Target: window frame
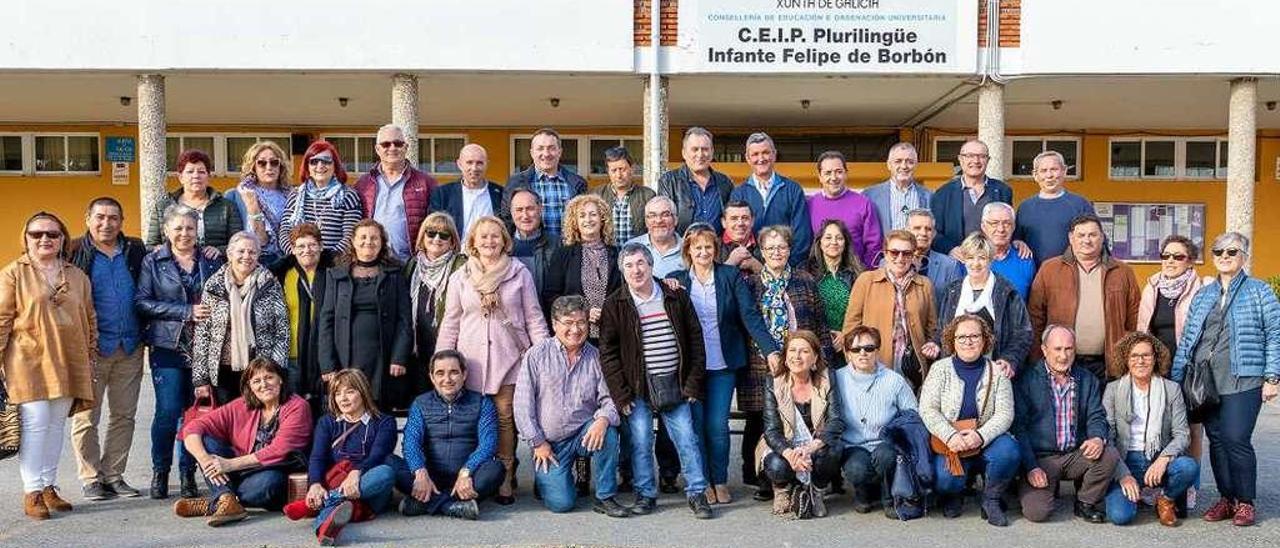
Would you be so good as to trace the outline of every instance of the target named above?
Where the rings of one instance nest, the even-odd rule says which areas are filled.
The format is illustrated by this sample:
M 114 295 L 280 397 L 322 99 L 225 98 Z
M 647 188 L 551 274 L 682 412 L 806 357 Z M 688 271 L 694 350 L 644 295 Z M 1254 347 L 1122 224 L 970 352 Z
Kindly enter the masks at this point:
M 574 139 L 577 143 L 577 154 L 578 160 L 574 167 L 577 174 L 585 179 L 593 178 L 589 173 L 590 165 L 590 140 L 595 137 L 609 138 L 606 136 L 600 136 L 589 134 L 560 134 L 561 143 L 567 139 Z M 516 141 L 522 139 L 527 139 L 531 140 L 534 134 L 530 133 L 509 134 L 509 173 L 515 174 L 519 171 L 517 163 L 518 152 L 516 148 Z
M 590 173 L 592 159 L 590 155 L 592 141 L 616 141 L 617 146 L 625 146 L 625 140 L 641 141 L 641 157 L 632 157 L 633 164 L 638 163 L 644 165 L 646 158 L 643 158 L 643 147 L 644 135 L 629 136 L 623 135 L 591 135 L 586 138 L 585 147 L 588 153 L 585 159 L 587 171 L 582 173 L 586 173 L 585 177 L 609 178 L 608 173 Z M 633 179 L 639 180 L 643 179 L 643 175 L 642 170 L 634 170 Z M 584 157 L 580 153 L 579 158 L 581 164 Z
M 330 142 L 337 137 L 339 139 L 352 138 L 357 140 L 353 142 L 353 150 L 358 158 L 342 158 L 343 167 L 349 175 L 356 175 L 357 177 L 367 172 L 354 169 L 358 162 L 359 147 L 358 145 L 359 139 L 367 139 L 371 141 L 376 150 L 376 136 L 376 130 L 375 133 L 366 134 L 348 133 L 340 133 L 322 134 L 317 139 Z M 376 151 L 373 156 L 376 158 Z
M 1006 180 L 1034 180 L 1034 175 L 1014 175 L 1012 171 L 1013 165 L 1013 150 L 1015 142 L 1034 142 L 1039 141 L 1041 145 L 1041 152 L 1048 151 L 1048 141 L 1066 141 L 1073 142 L 1075 146 L 1075 156 L 1074 173 L 1072 173 L 1071 167 L 1066 165 L 1067 169 L 1063 179 L 1070 181 L 1081 180 L 1083 168 L 1083 138 L 1077 135 L 1019 135 L 1005 137 L 1005 149 L 1007 153 L 1007 159 L 1004 173 Z
M 186 132 L 178 132 L 174 133 L 165 133 L 166 145 L 169 138 L 175 138 L 179 139 L 179 158 L 184 150 L 188 150 L 183 145 L 183 140 L 187 138 L 197 138 L 212 139 L 214 146 L 212 150 L 203 151 L 208 153 L 213 160 L 214 166 L 210 173 L 210 177 L 216 175 L 217 166 L 219 165 L 217 149 L 218 149 L 219 135 L 214 133 Z M 166 170 L 167 176 L 177 177 L 176 166 L 167 166 L 167 152 L 166 155 Z
M 30 144 L 25 143 L 23 148 L 24 156 L 24 174 L 44 177 L 53 176 L 100 176 L 103 172 L 102 167 L 105 160 L 104 147 L 104 141 L 100 132 L 30 132 L 23 135 Z M 63 151 L 65 164 L 69 150 L 67 143 L 67 137 L 93 137 L 97 139 L 97 146 L 95 152 L 98 162 L 98 170 L 92 171 L 74 171 L 70 170 L 50 171 L 42 171 L 37 169 L 35 143 L 39 137 L 62 137 L 64 142 Z M 11 170 L 4 173 L 13 173 Z
M 431 133 L 427 134 L 419 134 L 418 137 L 419 154 L 418 169 L 433 176 L 456 176 L 460 177 L 462 174 L 456 171 L 450 172 L 443 172 L 433 171 L 436 163 L 434 156 L 434 143 L 435 139 L 462 139 L 464 147 L 470 143 L 468 134 L 464 133 Z M 424 159 L 424 152 L 423 141 L 428 140 L 430 144 L 429 151 L 429 158 Z M 433 169 L 420 169 L 424 165 L 429 165 Z
M 19 148 L 21 160 L 21 167 L 17 170 L 4 170 L 0 169 L 0 176 L 25 176 L 34 173 L 34 138 L 31 134 L 20 132 L 0 132 L 0 137 L 19 137 Z
M 1165 136 L 1153 135 L 1145 136 L 1129 135 L 1127 136 L 1116 136 L 1108 138 L 1108 156 L 1107 173 L 1110 180 L 1125 181 L 1226 181 L 1226 169 L 1222 146 L 1230 140 L 1225 136 Z M 1174 142 L 1174 174 L 1170 176 L 1145 176 L 1145 166 L 1147 155 L 1147 144 L 1149 142 Z M 1187 174 L 1187 143 L 1205 142 L 1214 144 L 1214 177 L 1192 177 Z M 1140 143 L 1139 168 L 1137 176 L 1112 176 L 1112 144 L 1117 143 L 1136 143 Z M 1217 173 L 1219 164 L 1224 166 L 1222 176 Z

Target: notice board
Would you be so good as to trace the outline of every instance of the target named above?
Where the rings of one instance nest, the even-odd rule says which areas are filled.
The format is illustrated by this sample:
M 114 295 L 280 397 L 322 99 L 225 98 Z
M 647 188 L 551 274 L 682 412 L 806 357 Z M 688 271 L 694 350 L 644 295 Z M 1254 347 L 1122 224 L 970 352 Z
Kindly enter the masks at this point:
M 1103 231 L 1111 245 L 1112 256 L 1130 262 L 1160 262 L 1160 245 L 1165 237 L 1176 234 L 1190 238 L 1200 250 L 1205 249 L 1205 205 L 1201 203 L 1156 203 L 1094 202 L 1095 209 L 1103 225 Z M 1195 257 L 1197 263 L 1203 263 L 1203 255 Z

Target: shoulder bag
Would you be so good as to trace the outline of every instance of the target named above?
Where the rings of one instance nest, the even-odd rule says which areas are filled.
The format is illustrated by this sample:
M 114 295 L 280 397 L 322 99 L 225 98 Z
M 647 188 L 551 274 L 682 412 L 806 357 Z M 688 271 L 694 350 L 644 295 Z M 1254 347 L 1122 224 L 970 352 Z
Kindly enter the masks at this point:
M 980 447 L 961 452 L 952 451 L 945 441 L 936 436 L 930 434 L 930 448 L 937 454 L 943 457 L 946 461 L 949 472 L 954 476 L 965 475 L 961 459 L 972 457 L 980 453 L 983 448 Z M 992 364 L 988 363 L 985 367 L 987 371 L 986 380 L 979 412 L 986 407 L 993 382 Z M 979 427 L 978 419 L 961 419 L 950 423 L 957 431 L 970 430 L 975 430 Z

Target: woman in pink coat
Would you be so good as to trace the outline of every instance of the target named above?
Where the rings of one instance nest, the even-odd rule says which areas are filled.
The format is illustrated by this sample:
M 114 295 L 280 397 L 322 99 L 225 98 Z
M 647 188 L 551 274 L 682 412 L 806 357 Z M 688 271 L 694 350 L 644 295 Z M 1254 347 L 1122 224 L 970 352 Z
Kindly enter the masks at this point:
M 514 502 L 514 489 L 516 434 L 512 407 L 518 365 L 524 353 L 531 345 L 550 337 L 532 275 L 523 264 L 510 258 L 514 241 L 497 217 L 487 216 L 478 219 L 468 234 L 464 246 L 468 259 L 465 265 L 451 275 L 444 313 L 436 350 L 458 350 L 466 359 L 466 388 L 491 396 L 497 408 L 499 427 L 498 457 L 506 468 L 506 477 L 495 501 L 505 505 Z

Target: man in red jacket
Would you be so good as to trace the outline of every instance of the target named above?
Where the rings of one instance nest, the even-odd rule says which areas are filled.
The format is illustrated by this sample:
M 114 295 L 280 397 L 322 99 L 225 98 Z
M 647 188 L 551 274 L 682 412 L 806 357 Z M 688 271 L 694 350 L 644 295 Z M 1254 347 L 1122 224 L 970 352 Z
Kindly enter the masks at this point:
M 438 184 L 430 175 L 415 168 L 406 158 L 408 143 L 403 129 L 393 124 L 386 124 L 379 129 L 375 141 L 375 149 L 380 161 L 356 181 L 355 189 L 361 197 L 365 217 L 374 219 L 384 226 L 388 235 L 388 245 L 395 256 L 403 262 L 413 254 L 412 245 L 421 224 L 429 212 L 430 196 Z

